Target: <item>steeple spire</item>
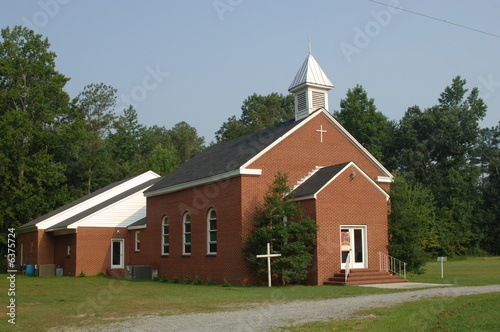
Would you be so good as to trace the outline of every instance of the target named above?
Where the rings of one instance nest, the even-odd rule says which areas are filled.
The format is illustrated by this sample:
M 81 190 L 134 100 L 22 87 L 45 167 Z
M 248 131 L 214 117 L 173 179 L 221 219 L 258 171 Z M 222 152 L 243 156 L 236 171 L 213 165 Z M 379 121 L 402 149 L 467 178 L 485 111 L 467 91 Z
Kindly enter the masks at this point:
M 295 119 L 299 120 L 306 117 L 319 108 L 328 108 L 328 91 L 334 87 L 333 85 L 314 58 L 311 53 L 311 49 L 310 38 L 309 39 L 309 54 L 301 67 L 297 73 L 288 90 L 295 95 Z

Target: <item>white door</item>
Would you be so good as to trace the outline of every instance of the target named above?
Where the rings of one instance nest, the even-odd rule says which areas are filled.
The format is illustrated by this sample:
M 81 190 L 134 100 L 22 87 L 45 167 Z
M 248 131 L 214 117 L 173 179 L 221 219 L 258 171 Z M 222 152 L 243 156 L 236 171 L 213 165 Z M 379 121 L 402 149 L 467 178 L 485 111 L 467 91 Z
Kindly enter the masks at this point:
M 111 268 L 124 268 L 124 239 L 112 239 L 111 242 Z
M 345 269 L 346 261 L 348 253 L 351 253 L 350 260 L 351 263 L 350 268 L 367 268 L 367 255 L 366 230 L 366 226 L 341 226 L 340 232 L 341 244 L 341 269 Z

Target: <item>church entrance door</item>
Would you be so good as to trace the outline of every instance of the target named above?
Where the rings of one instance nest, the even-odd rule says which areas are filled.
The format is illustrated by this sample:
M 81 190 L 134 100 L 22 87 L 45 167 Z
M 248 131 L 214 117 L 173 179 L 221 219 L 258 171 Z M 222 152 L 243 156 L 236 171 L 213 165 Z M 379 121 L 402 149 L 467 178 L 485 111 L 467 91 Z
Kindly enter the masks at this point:
M 350 260 L 351 262 L 350 267 L 351 269 L 362 268 L 367 268 L 367 245 L 366 226 L 346 225 L 341 227 L 340 231 L 341 261 L 341 269 L 345 269 L 346 261 L 348 253 L 351 253 Z

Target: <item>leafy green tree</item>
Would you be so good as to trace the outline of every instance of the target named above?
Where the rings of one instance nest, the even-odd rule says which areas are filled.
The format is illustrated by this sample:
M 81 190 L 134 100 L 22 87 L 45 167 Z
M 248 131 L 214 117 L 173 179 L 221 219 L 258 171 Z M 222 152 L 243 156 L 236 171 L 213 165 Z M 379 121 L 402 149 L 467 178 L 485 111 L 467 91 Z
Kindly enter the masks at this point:
M 396 176 L 394 182 L 391 187 L 391 212 L 389 216 L 389 251 L 390 255 L 408 263 L 409 270 L 418 273 L 423 273 L 425 264 L 430 255 L 438 246 L 438 240 L 435 217 L 436 209 L 434 198 L 430 191 L 420 183 L 413 184 L 408 180 L 401 176 Z
M 63 90 L 68 78 L 55 70 L 56 53 L 49 51 L 50 45 L 47 39 L 24 27 L 17 26 L 12 29 L 8 28 L 1 30 L 2 40 L 0 44 L 0 136 L 2 141 L 0 147 L 0 224 L 3 228 L 15 227 L 39 216 L 68 199 L 63 170 L 65 166 L 55 157 L 64 147 L 59 141 L 65 130 L 61 119 L 68 110 L 69 96 Z
M 171 143 L 177 151 L 178 155 L 182 162 L 186 162 L 192 157 L 204 149 L 204 138 L 198 136 L 195 128 L 186 123 L 183 121 L 176 124 L 173 128 L 168 131 Z
M 475 87 L 467 97 L 466 81 L 457 76 L 440 96 L 438 105 L 422 111 L 417 106 L 409 108 L 400 122 L 396 135 L 396 151 L 400 151 L 399 158 L 399 169 L 404 173 L 412 174 L 415 179 L 431 191 L 435 199 L 438 208 L 436 215 L 441 236 L 441 253 L 446 255 L 473 253 L 481 241 L 482 232 L 478 229 L 476 221 L 480 218 L 480 199 L 477 186 L 481 168 L 476 166 L 472 157 L 478 141 L 480 131 L 479 122 L 486 114 L 486 108 Z
M 243 103 L 241 116 L 238 120 L 235 116 L 230 117 L 215 134 L 217 142 L 221 142 L 242 136 L 246 134 L 255 132 L 287 120 L 294 118 L 294 99 L 293 95 L 285 95 L 274 93 L 265 96 L 254 94 L 248 97 Z
M 482 199 L 482 218 L 478 221 L 479 225 L 485 236 L 484 237 L 482 248 L 488 252 L 495 255 L 500 254 L 500 162 L 500 125 L 491 128 L 487 128 L 482 131 L 481 138 L 478 145 L 477 152 L 478 158 L 481 164 L 483 177 L 480 183 L 480 187 Z
M 263 205 L 256 210 L 255 217 L 255 224 L 250 236 L 245 240 L 244 257 L 249 264 L 249 268 L 262 276 L 267 275 L 267 264 L 264 260 L 256 258 L 256 255 L 265 253 L 267 249 L 267 243 L 271 243 L 272 251 L 281 253 L 281 257 L 273 259 L 273 272 L 278 274 L 282 284 L 289 284 L 304 280 L 308 275 L 313 256 L 311 252 L 316 241 L 317 225 L 314 220 L 306 216 L 297 203 L 290 200 L 290 189 L 288 185 L 288 175 L 278 172 L 273 182 L 265 196 Z
M 163 176 L 171 172 L 181 165 L 181 161 L 180 157 L 175 149 L 171 144 L 164 147 L 162 144 L 158 144 L 153 150 L 150 155 L 148 162 L 148 167 L 153 171 Z
M 334 117 L 372 154 L 378 159 L 383 161 L 383 157 L 382 153 L 387 139 L 391 124 L 385 115 L 378 111 L 374 103 L 374 98 L 368 98 L 367 93 L 362 86 L 358 84 L 353 89 L 349 89 L 347 93 L 346 98 L 341 100 L 340 104 L 341 110 L 334 112 Z

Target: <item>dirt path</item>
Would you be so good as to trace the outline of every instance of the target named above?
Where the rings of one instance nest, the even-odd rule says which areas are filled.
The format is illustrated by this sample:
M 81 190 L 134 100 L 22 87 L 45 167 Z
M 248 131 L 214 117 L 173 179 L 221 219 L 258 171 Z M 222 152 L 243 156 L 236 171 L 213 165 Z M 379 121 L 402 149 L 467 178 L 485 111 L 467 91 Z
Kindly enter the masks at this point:
M 302 301 L 274 304 L 264 304 L 259 307 L 230 311 L 164 316 L 148 316 L 117 323 L 103 325 L 96 329 L 85 329 L 85 331 L 181 331 L 185 332 L 196 331 L 210 332 L 239 331 L 267 331 L 271 328 L 313 321 L 318 321 L 330 319 L 343 319 L 348 318 L 357 311 L 377 307 L 388 307 L 406 302 L 439 297 L 453 297 L 485 293 L 500 292 L 500 285 L 489 285 L 487 286 L 477 286 L 432 288 L 401 293 L 383 294 L 323 300 Z M 437 310 L 439 306 L 439 300 L 436 300 Z

